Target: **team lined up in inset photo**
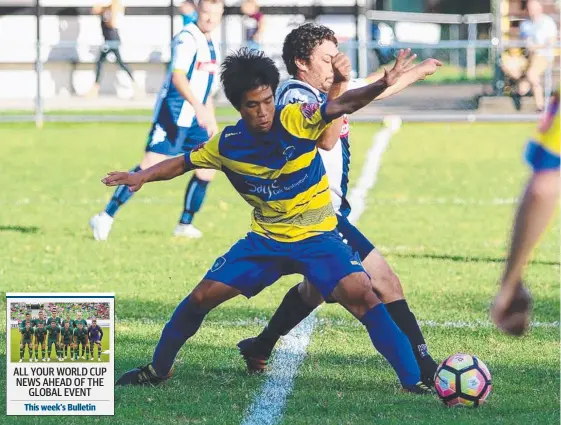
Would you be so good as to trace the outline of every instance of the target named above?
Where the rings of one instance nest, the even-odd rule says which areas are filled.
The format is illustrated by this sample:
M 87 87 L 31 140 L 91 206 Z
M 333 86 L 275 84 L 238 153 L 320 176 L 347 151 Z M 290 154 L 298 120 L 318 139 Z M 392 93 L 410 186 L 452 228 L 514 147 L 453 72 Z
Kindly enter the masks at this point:
M 96 360 L 100 362 L 109 360 L 108 339 L 109 327 L 103 328 L 97 320 L 104 321 L 109 320 L 109 309 L 107 303 L 73 304 L 51 304 L 47 307 L 41 306 L 35 318 L 32 313 L 31 306 L 13 303 L 11 307 L 11 320 L 18 322 L 17 327 L 12 327 L 11 350 L 11 362 L 36 362 L 40 361 L 47 362 L 54 360 L 63 361 Z M 25 311 L 23 320 L 21 319 L 22 311 Z M 49 314 L 44 311 L 50 311 L 50 317 L 46 318 Z M 16 352 L 19 346 L 19 358 Z M 84 310 L 87 314 L 84 319 Z M 65 316 L 64 320 L 59 316 Z

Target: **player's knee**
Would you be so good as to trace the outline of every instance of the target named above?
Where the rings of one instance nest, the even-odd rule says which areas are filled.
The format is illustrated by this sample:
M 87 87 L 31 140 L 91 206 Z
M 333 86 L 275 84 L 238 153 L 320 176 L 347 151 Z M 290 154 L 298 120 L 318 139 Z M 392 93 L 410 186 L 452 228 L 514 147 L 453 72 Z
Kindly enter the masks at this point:
M 307 279 L 300 283 L 298 287 L 298 291 L 303 300 L 308 306 L 313 307 L 319 306 L 324 300 L 320 292 L 319 292 Z
M 373 251 L 364 260 L 363 265 L 371 278 L 372 289 L 381 299 L 385 303 L 396 301 L 404 298 L 403 288 L 399 279 L 392 269 L 382 256 L 377 251 Z
M 146 152 L 140 164 L 140 168 L 144 170 L 165 160 L 169 158 L 168 157 L 164 155 L 152 152 Z
M 533 176 L 527 189 L 527 193 L 531 200 L 538 202 L 541 202 L 556 198 L 559 193 L 559 178 L 557 172 L 542 172 L 536 174 Z
M 195 174 L 198 179 L 209 182 L 213 180 L 216 174 L 216 171 L 211 169 L 197 169 L 196 171 L 195 169 Z
M 332 294 L 335 299 L 357 318 L 361 317 L 370 309 L 381 302 L 377 295 L 373 292 L 370 280 L 367 274 L 363 272 L 356 272 L 342 279 L 335 289 Z

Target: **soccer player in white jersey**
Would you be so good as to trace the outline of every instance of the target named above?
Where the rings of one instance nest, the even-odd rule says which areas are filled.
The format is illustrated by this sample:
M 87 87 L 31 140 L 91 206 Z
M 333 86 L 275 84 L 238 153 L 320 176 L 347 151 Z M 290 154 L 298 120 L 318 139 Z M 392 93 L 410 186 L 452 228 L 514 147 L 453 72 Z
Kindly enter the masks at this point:
M 432 387 L 437 364 L 429 355 L 425 340 L 413 314 L 408 307 L 399 279 L 380 253 L 374 246 L 347 218 L 352 209 L 347 199 L 348 177 L 350 161 L 349 128 L 347 117 L 343 116 L 333 122 L 332 127 L 325 131 L 319 141 L 320 152 L 329 180 L 332 202 L 337 215 L 338 231 L 360 258 L 371 279 L 373 289 L 384 303 L 393 320 L 409 339 L 419 366 L 423 383 Z M 301 102 L 323 102 L 337 97 L 348 89 L 367 85 L 383 77 L 385 71 L 376 72 L 363 79 L 350 81 L 351 67 L 348 57 L 338 51 L 337 42 L 333 31 L 322 25 L 306 24 L 295 29 L 286 37 L 283 48 L 283 59 L 289 73 L 294 77 L 281 84 L 277 90 L 276 101 L 279 105 Z M 263 370 L 274 346 L 280 337 L 286 334 L 317 307 L 324 300 L 308 281 L 304 280 L 290 290 L 264 330 L 258 337 L 241 341 L 238 345 L 250 371 L 258 372 Z M 377 99 L 382 99 L 398 92 L 415 82 L 435 72 L 441 64 L 432 58 L 408 70 L 394 86 L 388 88 Z M 380 131 L 376 137 L 389 138 L 399 127 L 390 125 Z
M 152 127 L 149 134 L 144 156 L 140 164 L 133 168 L 134 172 L 145 169 L 168 158 L 189 152 L 197 146 L 209 140 L 218 130 L 211 95 L 216 86 L 219 57 L 218 46 L 212 42 L 211 33 L 220 23 L 224 9 L 223 0 L 201 0 L 197 7 L 198 18 L 196 22 L 187 24 L 172 42 L 172 58 L 169 70 L 158 97 L 155 108 Z M 184 207 L 179 222 L 174 231 L 174 235 L 195 238 L 201 237 L 202 233 L 192 225 L 194 215 L 199 211 L 206 193 L 207 186 L 214 176 L 214 170 L 196 170 L 186 189 Z M 106 240 L 109 235 L 116 213 L 134 194 L 125 186 L 118 186 L 104 211 L 89 220 L 95 240 Z

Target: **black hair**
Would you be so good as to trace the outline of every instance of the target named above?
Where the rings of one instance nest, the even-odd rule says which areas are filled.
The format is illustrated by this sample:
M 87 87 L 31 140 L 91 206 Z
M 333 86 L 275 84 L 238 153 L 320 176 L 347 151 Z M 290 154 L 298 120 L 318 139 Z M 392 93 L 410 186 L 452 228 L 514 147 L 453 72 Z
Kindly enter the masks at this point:
M 225 58 L 221 67 L 221 81 L 227 98 L 235 108 L 239 111 L 241 107 L 242 97 L 245 92 L 255 89 L 261 86 L 270 86 L 274 95 L 278 86 L 280 77 L 279 72 L 273 60 L 266 56 L 263 51 L 251 50 L 244 47 L 232 53 Z
M 331 41 L 337 46 L 338 42 L 333 31 L 329 28 L 325 26 L 312 23 L 308 23 L 292 30 L 286 37 L 283 46 L 283 50 L 282 57 L 288 72 L 292 76 L 296 76 L 297 68 L 295 61 L 298 59 L 309 62 L 313 49 L 325 41 Z

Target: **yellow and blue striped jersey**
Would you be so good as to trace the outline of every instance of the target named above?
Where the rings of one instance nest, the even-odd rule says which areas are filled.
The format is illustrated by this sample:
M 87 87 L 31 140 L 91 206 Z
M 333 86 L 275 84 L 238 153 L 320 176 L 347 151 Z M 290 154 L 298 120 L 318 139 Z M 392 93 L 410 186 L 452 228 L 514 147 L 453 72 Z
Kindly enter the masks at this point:
M 252 215 L 252 232 L 283 242 L 296 242 L 336 228 L 336 217 L 332 206 L 328 180 L 321 158 L 315 143 L 329 123 L 325 116 L 326 103 L 288 104 L 277 109 L 272 127 L 268 132 L 259 134 L 250 132 L 242 119 L 236 125 L 226 127 L 221 134 L 185 155 L 186 169 L 207 168 L 222 170 L 240 195 L 254 208 Z
M 544 115 L 538 126 L 538 130 L 536 136 L 529 141 L 526 150 L 526 159 L 535 171 L 552 170 L 559 169 L 560 165 L 561 138 L 560 105 L 560 98 L 558 92 L 552 98 L 547 112 Z

